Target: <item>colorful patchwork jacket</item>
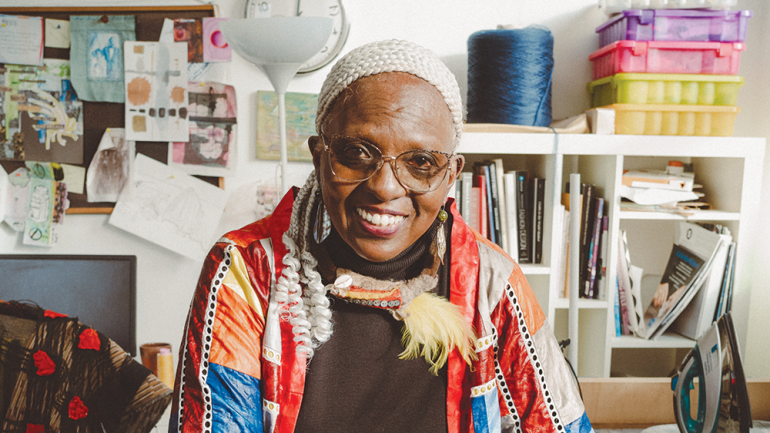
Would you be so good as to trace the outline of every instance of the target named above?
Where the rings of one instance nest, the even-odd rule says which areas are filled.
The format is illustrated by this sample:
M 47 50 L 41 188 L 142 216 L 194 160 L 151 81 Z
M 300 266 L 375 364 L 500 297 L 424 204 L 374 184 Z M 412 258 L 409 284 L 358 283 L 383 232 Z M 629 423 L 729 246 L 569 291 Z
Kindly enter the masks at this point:
M 282 258 L 287 251 L 281 239 L 289 225 L 294 193 L 288 193 L 270 216 L 226 235 L 215 244 L 205 261 L 190 310 L 181 346 L 169 432 L 272 432 L 288 433 L 294 430 L 303 394 L 306 360 L 297 356 L 290 324 L 282 318 L 274 297 L 276 278 L 283 269 Z M 589 433 L 593 431 L 569 368 L 545 317 L 519 267 L 497 247 L 467 227 L 452 204 L 453 221 L 451 237 L 450 301 L 458 307 L 480 336 L 476 343 L 477 359 L 471 369 L 456 351 L 450 354 L 448 362 L 447 411 L 449 432 L 492 432 Z

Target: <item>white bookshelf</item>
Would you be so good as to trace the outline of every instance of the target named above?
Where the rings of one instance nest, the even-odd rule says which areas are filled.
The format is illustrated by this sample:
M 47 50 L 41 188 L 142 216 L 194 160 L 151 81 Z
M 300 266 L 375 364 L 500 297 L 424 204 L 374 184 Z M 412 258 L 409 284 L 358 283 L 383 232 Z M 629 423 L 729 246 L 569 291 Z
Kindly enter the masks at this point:
M 673 240 L 673 228 L 677 221 L 709 222 L 727 225 L 738 245 L 732 310 L 739 341 L 745 342 L 750 294 L 750 263 L 754 246 L 753 235 L 757 226 L 765 144 L 765 138 L 731 137 L 692 137 L 662 136 L 535 134 L 484 132 L 480 125 L 467 125 L 458 151 L 464 155 L 469 169 L 475 161 L 502 157 L 505 171 L 527 169 L 531 175 L 546 178 L 543 264 L 521 266 L 559 340 L 567 338 L 569 299 L 561 297 L 559 261 L 561 257 L 561 225 L 554 222 L 554 210 L 560 206 L 562 190 L 571 173 L 580 173 L 582 182 L 597 185 L 597 196 L 603 197 L 608 205 L 610 222 L 607 273 L 600 290 L 605 298 L 597 300 L 579 299 L 576 306 L 579 315 L 578 374 L 582 377 L 603 377 L 635 370 L 634 362 L 644 363 L 648 359 L 658 362 L 664 357 L 670 365 L 686 349 L 694 346 L 694 341 L 674 334 L 665 334 L 652 341 L 627 336 L 615 337 L 614 305 L 618 236 L 621 229 L 627 231 L 632 263 L 645 269 L 645 275 L 661 275 L 665 267 Z M 622 170 L 657 167 L 663 169 L 670 158 L 693 163 L 696 183 L 703 184 L 706 200 L 713 208 L 687 217 L 671 213 L 619 211 Z

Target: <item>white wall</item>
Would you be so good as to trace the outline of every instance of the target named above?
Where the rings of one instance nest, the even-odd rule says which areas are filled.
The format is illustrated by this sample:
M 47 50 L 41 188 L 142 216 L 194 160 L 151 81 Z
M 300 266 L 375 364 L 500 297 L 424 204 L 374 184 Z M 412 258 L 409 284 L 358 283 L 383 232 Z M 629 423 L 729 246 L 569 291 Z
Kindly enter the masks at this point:
M 557 118 L 572 116 L 589 108 L 585 85 L 591 79 L 591 67 L 587 57 L 599 44 L 593 30 L 606 19 L 592 0 L 393 0 L 386 2 L 358 0 L 343 0 L 352 24 L 349 39 L 344 52 L 369 41 L 393 38 L 410 40 L 434 50 L 452 69 L 465 93 L 467 78 L 467 39 L 474 31 L 493 28 L 499 24 L 543 24 L 552 30 L 555 40 L 555 73 L 553 87 L 553 116 Z M 176 347 L 180 340 L 184 321 L 202 260 L 193 261 L 108 225 L 106 215 L 67 215 L 59 246 L 46 250 L 22 246 L 16 235 L 4 224 L 0 230 L 0 253 L 113 254 L 135 254 L 138 258 L 138 342 L 171 342 Z M 756 11 L 749 27 L 748 49 L 742 60 L 741 70 L 748 84 L 740 91 L 739 102 L 743 110 L 736 123 L 736 136 L 770 136 L 765 116 L 770 111 L 769 92 L 764 82 L 770 51 L 764 32 L 770 18 L 770 7 L 762 0 L 740 0 L 738 7 Z M 258 179 L 271 180 L 274 176 L 276 163 L 255 159 L 256 112 L 255 91 L 272 89 L 264 74 L 252 65 L 234 55 L 230 80 L 237 90 L 239 111 L 238 175 L 226 180 L 226 188 L 230 193 L 240 186 Z M 757 254 L 746 357 L 747 374 L 751 376 L 768 376 L 769 361 L 763 354 L 770 350 L 770 340 L 760 334 L 770 327 L 770 292 L 763 287 L 770 270 L 763 266 L 759 258 L 770 255 L 770 234 L 760 233 L 760 249 Z M 329 67 L 315 73 L 294 78 L 288 91 L 318 93 Z M 1 6 L 62 5 L 127 5 L 126 1 L 77 2 L 0 0 Z M 221 0 L 222 16 L 241 17 L 244 0 Z M 291 184 L 301 185 L 311 169 L 309 164 L 291 163 Z M 769 212 L 763 212 L 762 223 L 769 223 Z M 770 170 L 766 170 L 765 185 L 770 181 Z M 151 3 L 127 2 L 138 5 Z

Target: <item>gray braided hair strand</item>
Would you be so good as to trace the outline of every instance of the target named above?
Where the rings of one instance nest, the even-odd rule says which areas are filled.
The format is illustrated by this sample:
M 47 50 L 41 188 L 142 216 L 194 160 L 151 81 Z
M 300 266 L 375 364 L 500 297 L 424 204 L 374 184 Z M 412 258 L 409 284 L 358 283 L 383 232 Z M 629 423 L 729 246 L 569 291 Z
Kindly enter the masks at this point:
M 316 269 L 318 263 L 309 250 L 311 239 L 312 212 L 316 208 L 320 193 L 317 177 L 314 170 L 300 190 L 293 205 L 290 226 L 282 238 L 289 250 L 282 260 L 285 266 L 277 285 L 277 299 L 291 325 L 297 347 L 297 353 L 312 357 L 316 348 L 329 339 L 332 333 L 330 304 L 326 294 L 331 286 L 324 286 L 320 275 Z M 304 296 L 299 282 L 306 285 Z

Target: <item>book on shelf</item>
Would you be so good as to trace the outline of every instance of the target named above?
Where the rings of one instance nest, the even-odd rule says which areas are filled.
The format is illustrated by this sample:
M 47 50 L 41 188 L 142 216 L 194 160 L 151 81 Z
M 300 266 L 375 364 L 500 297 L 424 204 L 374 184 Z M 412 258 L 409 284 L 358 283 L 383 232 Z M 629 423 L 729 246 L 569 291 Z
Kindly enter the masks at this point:
M 672 174 L 665 171 L 651 170 L 630 170 L 624 172 L 622 176 L 622 185 L 630 187 L 677 190 L 678 191 L 692 191 L 694 182 L 694 177 L 693 173 Z
M 489 167 L 486 163 L 476 163 L 474 167 L 476 174 L 482 177 L 484 184 L 484 208 L 485 222 L 486 226 L 485 237 L 495 243 L 497 243 L 496 234 L 494 212 L 493 208 L 495 204 L 492 196 L 491 177 Z
M 583 200 L 582 201 L 580 227 L 580 243 L 579 266 L 580 271 L 579 284 L 579 294 L 581 298 L 589 298 L 588 287 L 588 268 L 589 250 L 592 233 L 593 224 L 592 217 L 595 211 L 594 195 L 595 187 L 590 184 L 581 184 L 581 188 Z
M 627 335 L 626 323 L 621 313 L 620 300 L 621 296 L 619 292 L 619 287 L 617 275 L 616 276 L 615 287 L 616 291 L 616 295 L 614 298 L 614 306 L 615 328 L 615 336 L 619 337 L 622 335 Z
M 717 307 L 727 264 L 728 252 L 733 239 L 728 235 L 722 235 L 722 240 L 714 257 L 709 271 L 700 288 L 689 303 L 672 323 L 669 329 L 674 332 L 695 340 L 699 337 L 710 327 L 714 320 L 714 313 Z
M 471 192 L 473 185 L 473 174 L 469 172 L 462 172 L 460 177 L 462 186 L 462 196 L 461 215 L 464 220 L 469 223 L 471 218 L 470 216 L 472 209 L 477 209 L 471 207 Z
M 469 225 L 480 234 L 486 238 L 486 227 L 484 211 L 485 207 L 485 187 L 483 176 L 477 175 L 472 175 L 472 183 L 471 202 L 469 212 Z
M 510 251 L 510 235 L 507 221 L 508 219 L 508 205 L 504 183 L 504 173 L 503 162 L 501 158 L 497 158 L 492 160 L 494 167 L 494 178 L 496 182 L 497 197 L 497 201 L 499 212 L 499 218 L 500 240 L 498 244 L 506 251 Z
M 643 319 L 641 299 L 641 278 L 643 273 L 642 269 L 631 264 L 630 253 L 627 246 L 627 239 L 625 231 L 620 231 L 618 238 L 618 263 L 617 276 L 618 294 L 620 305 L 620 319 L 622 322 L 624 335 L 629 335 L 633 334 L 642 337 L 644 336 L 643 327 Z
M 604 198 L 594 198 L 593 213 L 591 218 L 592 222 L 592 227 L 590 235 L 590 240 L 588 243 L 586 276 L 585 288 L 586 298 L 593 299 L 598 299 L 598 290 L 596 286 L 597 269 L 601 229 L 604 212 Z
M 602 220 L 602 231 L 600 237 L 600 253 L 598 258 L 597 273 L 598 273 L 597 277 L 599 290 L 598 299 L 602 300 L 606 300 L 606 294 L 605 292 L 607 287 L 606 280 L 606 267 L 609 248 L 608 230 L 609 226 L 609 206 L 605 200 L 605 208 Z
M 544 201 L 545 191 L 545 179 L 534 176 L 531 180 L 531 201 L 533 205 L 532 220 L 533 263 L 539 264 L 542 263 L 543 237 Z
M 561 225 L 561 252 L 559 262 L 559 266 L 554 269 L 558 269 L 559 281 L 558 286 L 563 297 L 569 297 L 569 286 L 568 282 L 569 262 L 569 251 L 570 223 L 571 213 L 564 205 L 560 205 L 559 208 L 562 214 Z
M 490 196 L 492 200 L 492 205 L 490 208 L 490 218 L 493 222 L 492 226 L 494 227 L 494 237 L 493 242 L 501 246 L 502 246 L 501 212 L 500 201 L 500 195 L 501 191 L 498 190 L 496 163 L 493 161 L 486 161 L 485 164 L 489 179 L 488 185 L 491 192 Z
M 513 172 L 508 172 L 503 174 L 504 186 L 504 193 L 506 200 L 507 209 L 506 213 L 508 217 L 506 222 L 507 222 L 509 237 L 509 243 L 506 249 L 508 253 L 517 263 L 519 262 L 518 247 L 517 212 L 517 199 L 515 173 Z
M 532 263 L 531 246 L 531 219 L 527 217 L 531 211 L 531 204 L 529 204 L 528 193 L 529 173 L 525 170 L 518 170 L 514 172 L 516 182 L 517 208 L 516 216 L 518 241 L 518 251 L 519 263 Z
M 730 306 L 734 281 L 735 267 L 735 257 L 736 243 L 732 242 L 729 247 L 726 262 L 725 276 L 724 277 L 717 306 L 714 313 L 713 322 L 726 313 L 730 311 Z
M 709 274 L 712 264 L 721 244 L 725 242 L 724 236 L 704 228 L 696 224 L 681 221 L 676 224 L 674 242 L 666 268 L 653 298 L 645 312 L 645 338 L 650 339 L 661 335 L 681 313 L 696 294 Z

